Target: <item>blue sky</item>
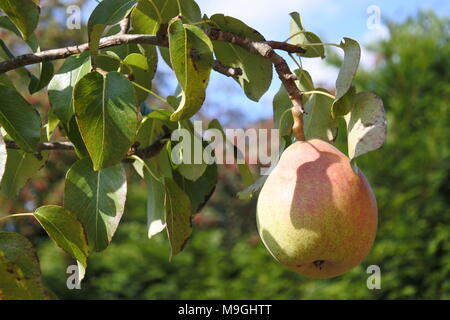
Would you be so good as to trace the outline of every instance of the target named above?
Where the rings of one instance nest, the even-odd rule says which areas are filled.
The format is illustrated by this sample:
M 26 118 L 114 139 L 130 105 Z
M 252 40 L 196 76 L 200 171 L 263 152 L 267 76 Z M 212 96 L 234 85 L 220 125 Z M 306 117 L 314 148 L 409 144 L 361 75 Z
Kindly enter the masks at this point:
M 324 42 L 331 42 L 338 43 L 344 37 L 350 37 L 360 42 L 363 46 L 372 41 L 389 36 L 386 28 L 382 24 L 379 28 L 368 29 L 367 22 L 371 15 L 367 11 L 370 6 L 375 6 L 379 8 L 382 19 L 401 21 L 422 9 L 432 9 L 440 16 L 450 16 L 450 1 L 434 0 L 423 1 L 415 0 L 404 1 L 374 0 L 369 1 L 363 0 L 272 0 L 196 0 L 203 12 L 209 15 L 216 13 L 223 13 L 240 19 L 263 34 L 267 39 L 276 40 L 284 40 L 289 36 L 290 12 L 297 11 L 301 14 L 304 26 L 308 30 L 318 34 Z M 214 74 L 208 88 L 208 97 L 206 103 L 208 113 L 215 116 L 214 105 L 220 104 L 222 109 L 241 109 L 248 117 L 247 121 L 272 117 L 272 100 L 280 85 L 279 80 L 275 77 L 271 87 L 258 103 L 247 100 L 235 82 L 218 74 Z M 333 86 L 338 71 L 319 59 L 303 59 L 304 68 L 309 71 L 317 84 L 329 87 Z M 369 69 L 372 64 L 373 54 L 363 49 L 361 65 Z M 96 3 L 94 0 L 90 0 L 84 11 L 86 17 Z M 169 71 L 164 66 L 162 70 Z

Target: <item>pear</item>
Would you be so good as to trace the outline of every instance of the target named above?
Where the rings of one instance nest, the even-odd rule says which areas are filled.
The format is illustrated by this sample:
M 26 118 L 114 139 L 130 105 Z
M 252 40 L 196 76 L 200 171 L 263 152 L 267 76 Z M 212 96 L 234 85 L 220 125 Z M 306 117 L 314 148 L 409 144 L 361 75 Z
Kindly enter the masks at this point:
M 375 196 L 368 182 L 361 171 L 351 165 L 349 158 L 329 143 L 316 139 L 303 142 L 296 142 L 285 150 L 276 166 L 269 176 L 260 193 L 257 205 L 257 222 L 259 234 L 268 250 L 279 263 L 305 276 L 312 278 L 331 278 L 342 274 L 361 263 L 369 252 L 376 235 L 378 212 Z

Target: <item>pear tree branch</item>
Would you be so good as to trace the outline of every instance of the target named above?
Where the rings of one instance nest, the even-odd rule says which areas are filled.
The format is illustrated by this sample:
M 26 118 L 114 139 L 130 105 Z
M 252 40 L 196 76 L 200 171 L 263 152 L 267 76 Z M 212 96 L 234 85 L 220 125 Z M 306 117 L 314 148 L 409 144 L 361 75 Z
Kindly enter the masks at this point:
M 306 49 L 285 42 L 271 41 L 255 41 L 232 33 L 214 29 L 210 29 L 205 31 L 212 40 L 229 42 L 240 46 L 252 53 L 257 54 L 271 61 L 275 67 L 277 73 L 288 93 L 293 106 L 292 113 L 294 121 L 293 132 L 295 136 L 298 140 L 305 140 L 303 129 L 303 118 L 304 110 L 301 97 L 302 94 L 295 82 L 296 77 L 291 71 L 285 60 L 274 51 L 281 50 L 291 54 L 296 53 L 304 53 Z M 0 62 L 0 74 L 22 67 L 29 65 L 66 58 L 72 55 L 81 53 L 89 49 L 89 43 L 84 44 L 21 55 L 5 61 Z M 158 35 L 156 36 L 137 34 L 126 34 L 128 23 L 126 18 L 121 25 L 121 32 L 113 36 L 102 38 L 99 45 L 100 49 L 111 47 L 124 44 L 147 44 L 168 47 L 167 37 Z M 217 60 L 213 66 L 214 70 L 229 77 L 238 77 L 242 74 L 242 70 L 238 68 L 232 68 L 224 66 Z
M 274 48 L 284 50 L 290 53 L 294 53 L 290 51 L 291 47 L 296 47 L 298 52 L 302 52 L 303 49 L 286 43 L 280 43 L 272 41 L 254 41 L 248 38 L 241 37 L 232 33 L 219 30 L 212 29 L 207 31 L 208 36 L 213 40 L 229 42 L 240 46 L 252 53 L 257 54 L 270 60 L 274 65 L 279 77 L 288 93 L 290 99 L 293 105 L 292 112 L 294 124 L 292 129 L 295 137 L 300 141 L 305 141 L 304 130 L 304 122 L 303 117 L 304 111 L 302 99 L 302 94 L 295 82 L 296 77 L 290 69 L 286 61 L 279 55 L 275 52 Z
M 170 138 L 170 131 L 166 130 L 165 129 L 165 133 L 158 137 L 156 139 L 153 143 L 148 146 L 140 148 L 134 146 L 128 151 L 127 158 L 135 155 L 143 159 L 151 158 L 159 154 L 159 153 L 163 148 L 165 144 L 166 139 Z M 71 142 L 67 142 L 44 142 L 39 144 L 37 148 L 38 152 L 46 151 L 59 150 L 75 150 L 74 146 Z M 21 148 L 13 141 L 5 140 L 5 145 L 7 149 L 11 149 L 20 150 Z M 130 159 L 124 159 L 125 163 Z

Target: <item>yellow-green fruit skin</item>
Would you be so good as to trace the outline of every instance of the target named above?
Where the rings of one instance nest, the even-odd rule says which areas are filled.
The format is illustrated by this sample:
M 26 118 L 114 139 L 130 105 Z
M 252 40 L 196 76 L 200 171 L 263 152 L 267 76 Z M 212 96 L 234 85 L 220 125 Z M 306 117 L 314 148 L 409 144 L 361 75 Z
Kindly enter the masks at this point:
M 312 278 L 331 278 L 342 274 L 356 266 L 368 255 L 376 235 L 378 214 L 375 196 L 369 184 L 361 171 L 355 173 L 348 158 L 331 144 L 317 139 L 304 142 L 297 142 L 288 147 L 283 153 L 277 165 L 269 176 L 260 193 L 257 205 L 257 222 L 259 233 L 266 247 L 277 261 L 305 276 Z

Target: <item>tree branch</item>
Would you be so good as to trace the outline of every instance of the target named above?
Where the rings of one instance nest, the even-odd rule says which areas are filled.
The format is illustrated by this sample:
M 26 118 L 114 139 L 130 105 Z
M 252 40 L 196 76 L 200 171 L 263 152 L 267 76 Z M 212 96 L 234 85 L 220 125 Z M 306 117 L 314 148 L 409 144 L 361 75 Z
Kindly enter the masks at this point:
M 214 61 L 213 69 L 218 72 L 226 76 L 236 78 L 242 75 L 243 74 L 241 69 L 239 68 L 235 68 L 223 66 L 218 60 Z
M 0 74 L 25 66 L 54 60 L 64 59 L 72 55 L 79 54 L 89 49 L 89 43 L 84 43 L 84 44 L 62 48 L 49 50 L 33 53 L 21 55 L 9 60 L 0 62 Z M 156 36 L 129 34 L 119 34 L 113 36 L 102 38 L 99 45 L 100 49 L 111 47 L 123 44 L 146 44 L 168 47 L 168 42 Z M 231 68 L 223 66 L 217 60 L 214 64 L 214 70 L 227 76 L 236 77 L 242 74 L 242 70 L 238 68 Z
M 301 96 L 301 92 L 295 83 L 296 77 L 291 71 L 285 60 L 275 52 L 275 49 L 282 50 L 291 53 L 303 53 L 306 51 L 302 48 L 285 42 L 271 41 L 254 41 L 248 38 L 241 37 L 232 33 L 219 30 L 212 29 L 205 31 L 212 40 L 221 41 L 226 41 L 240 46 L 252 53 L 260 55 L 268 59 L 273 63 L 281 81 L 286 89 L 293 104 L 292 113 L 294 120 L 293 130 L 295 137 L 299 140 L 304 140 L 303 125 L 303 117 L 304 111 Z M 63 59 L 75 54 L 79 54 L 89 49 L 88 43 L 79 45 L 63 48 L 44 51 L 22 55 L 6 61 L 0 62 L 0 74 L 4 73 L 23 66 L 54 60 Z M 99 45 L 100 49 L 123 44 L 148 44 L 158 46 L 168 46 L 168 42 L 165 37 L 135 34 L 119 34 L 113 36 L 102 38 Z M 227 76 L 236 77 L 242 74 L 242 70 L 223 66 L 218 62 L 214 62 L 214 70 Z
M 43 142 L 38 145 L 37 151 L 58 150 L 74 150 L 74 145 L 70 142 Z M 7 149 L 13 149 L 20 150 L 21 148 L 14 141 L 4 140 Z
M 21 55 L 9 60 L 0 62 L 0 73 L 4 73 L 18 68 L 33 64 L 41 63 L 45 61 L 51 61 L 60 59 L 64 59 L 72 55 L 82 53 L 90 48 L 87 42 L 83 44 L 62 48 Z M 102 49 L 123 44 L 147 44 L 168 47 L 168 41 L 162 37 L 138 34 L 125 34 L 129 25 L 129 18 L 124 18 L 121 23 L 121 34 L 103 38 L 100 40 L 99 49 Z M 284 42 L 272 41 L 268 41 L 263 43 L 265 43 L 274 49 L 282 50 L 291 53 L 302 53 L 307 52 L 303 48 Z M 238 76 L 242 74 L 242 70 L 235 68 L 223 67 L 217 60 L 214 64 L 214 70 L 227 76 Z
M 276 53 L 274 49 L 270 44 L 280 48 L 281 44 L 272 41 L 266 42 L 262 42 L 254 41 L 250 39 L 238 36 L 232 33 L 219 30 L 211 29 L 206 32 L 211 39 L 217 41 L 226 41 L 240 46 L 252 53 L 257 54 L 270 60 L 274 65 L 279 77 L 287 91 L 290 99 L 293 105 L 292 109 L 292 113 L 294 121 L 294 125 L 292 129 L 295 136 L 299 141 L 304 141 L 305 139 L 303 127 L 304 123 L 303 116 L 304 112 L 303 103 L 301 97 L 302 94 L 295 82 L 296 77 L 291 71 L 287 63 L 281 56 Z
M 160 136 L 150 145 L 141 149 L 132 147 L 127 155 L 129 157 L 135 155 L 143 159 L 155 157 L 161 151 L 165 144 L 164 140 L 170 138 L 171 133 L 166 130 L 165 133 Z M 71 142 L 67 142 L 44 142 L 39 144 L 37 150 L 39 152 L 43 151 L 60 150 L 75 150 L 74 146 Z M 11 149 L 20 150 L 21 148 L 13 141 L 5 140 L 5 145 L 7 149 Z M 123 161 L 127 162 L 127 158 Z

